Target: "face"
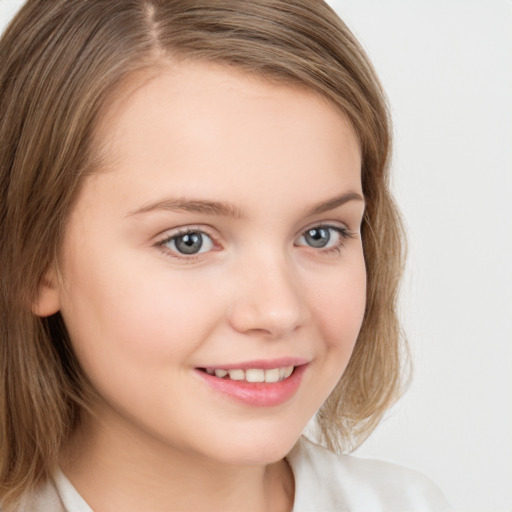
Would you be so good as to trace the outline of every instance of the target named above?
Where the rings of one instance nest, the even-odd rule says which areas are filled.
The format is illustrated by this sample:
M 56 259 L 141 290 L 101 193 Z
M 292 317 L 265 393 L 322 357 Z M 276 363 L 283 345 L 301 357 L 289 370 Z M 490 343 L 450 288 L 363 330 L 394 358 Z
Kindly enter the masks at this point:
M 151 438 L 167 448 L 231 464 L 257 464 L 277 460 L 287 453 L 340 378 L 350 358 L 361 325 L 365 304 L 365 269 L 359 229 L 363 212 L 360 151 L 355 134 L 343 116 L 313 92 L 263 82 L 210 64 L 180 64 L 148 80 L 117 105 L 102 125 L 100 136 L 108 148 L 107 168 L 85 178 L 65 232 L 57 300 L 78 358 L 102 400 L 103 428 L 128 432 L 133 438 Z

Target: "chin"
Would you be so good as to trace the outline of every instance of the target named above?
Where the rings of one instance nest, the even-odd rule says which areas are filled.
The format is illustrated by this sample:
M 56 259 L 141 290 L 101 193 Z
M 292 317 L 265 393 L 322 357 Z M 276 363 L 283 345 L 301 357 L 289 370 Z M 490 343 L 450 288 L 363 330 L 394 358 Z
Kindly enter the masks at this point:
M 288 428 L 286 429 L 276 429 L 273 433 L 265 429 L 250 433 L 246 432 L 242 435 L 237 436 L 234 434 L 210 446 L 210 453 L 212 447 L 215 446 L 215 454 L 212 453 L 213 457 L 220 462 L 227 464 L 247 466 L 252 465 L 266 465 L 274 463 L 282 459 L 288 454 L 302 434 L 302 429 L 296 429 Z

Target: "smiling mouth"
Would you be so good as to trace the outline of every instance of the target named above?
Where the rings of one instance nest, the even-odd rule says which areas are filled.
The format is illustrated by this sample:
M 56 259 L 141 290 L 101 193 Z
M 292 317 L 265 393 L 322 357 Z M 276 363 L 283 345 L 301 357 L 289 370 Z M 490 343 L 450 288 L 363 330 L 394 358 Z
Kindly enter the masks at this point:
M 260 360 L 224 366 L 221 362 L 219 366 L 213 366 L 195 367 L 196 374 L 213 390 L 246 406 L 255 407 L 272 407 L 282 405 L 291 399 L 299 389 L 305 372 L 309 366 L 310 361 L 305 359 L 286 357 L 279 361 Z
M 260 369 L 256 368 L 250 369 L 229 369 L 229 370 L 218 368 L 198 368 L 209 375 L 214 376 L 220 379 L 238 381 L 242 381 L 252 383 L 275 383 L 280 382 L 290 377 L 293 373 L 295 369 L 295 366 L 287 366 L 270 369 Z

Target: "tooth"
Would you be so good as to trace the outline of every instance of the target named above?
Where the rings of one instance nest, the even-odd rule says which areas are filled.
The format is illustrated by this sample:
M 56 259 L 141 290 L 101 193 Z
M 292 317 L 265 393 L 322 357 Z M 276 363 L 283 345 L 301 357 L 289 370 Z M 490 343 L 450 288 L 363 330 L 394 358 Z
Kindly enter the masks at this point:
M 278 382 L 280 379 L 280 369 L 278 368 L 274 368 L 276 369 L 265 370 L 265 382 L 274 383 L 274 382 Z
M 212 375 L 216 374 L 215 373 L 215 371 L 213 369 L 209 368 L 208 368 L 205 370 L 207 374 Z
M 216 376 L 217 377 L 221 378 L 225 377 L 228 373 L 226 370 L 220 369 L 216 369 L 214 372 Z
M 264 382 L 265 380 L 265 371 L 261 369 L 249 369 L 245 371 L 245 379 L 249 382 Z
M 281 368 L 279 369 L 280 375 L 280 380 L 284 379 L 285 377 L 286 368 Z
M 238 381 L 245 380 L 245 372 L 246 371 L 237 369 L 235 370 L 230 370 L 228 371 L 230 379 Z
M 294 366 L 287 366 L 289 367 L 285 367 L 284 376 L 284 378 L 288 378 L 293 372 Z

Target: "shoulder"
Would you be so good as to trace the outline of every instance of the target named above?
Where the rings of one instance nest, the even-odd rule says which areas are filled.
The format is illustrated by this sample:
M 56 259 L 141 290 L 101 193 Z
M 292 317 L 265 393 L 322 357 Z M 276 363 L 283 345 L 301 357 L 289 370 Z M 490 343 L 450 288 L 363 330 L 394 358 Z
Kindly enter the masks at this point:
M 296 489 L 294 512 L 305 512 L 310 510 L 355 511 L 426 512 L 444 512 L 450 509 L 441 492 L 435 484 L 419 472 L 391 463 L 375 460 L 359 458 L 351 455 L 339 455 L 302 437 L 287 457 L 295 477 Z
M 15 512 L 93 512 L 61 470 L 57 468 L 51 477 L 32 491 L 25 494 Z M 0 512 L 4 511 L 0 503 Z
M 47 481 L 31 492 L 24 495 L 15 511 L 17 512 L 67 512 L 64 506 L 52 481 Z M 0 503 L 0 512 L 4 510 Z

